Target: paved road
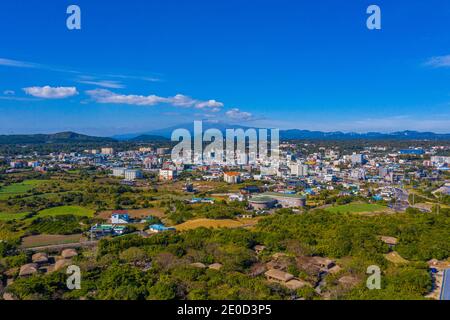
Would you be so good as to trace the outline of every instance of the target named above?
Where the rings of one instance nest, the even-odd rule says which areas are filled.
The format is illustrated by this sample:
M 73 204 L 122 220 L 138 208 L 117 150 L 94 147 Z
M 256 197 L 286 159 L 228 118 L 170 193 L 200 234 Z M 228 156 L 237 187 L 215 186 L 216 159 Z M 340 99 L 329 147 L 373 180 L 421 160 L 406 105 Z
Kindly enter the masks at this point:
M 450 300 L 450 269 L 448 269 L 444 271 L 444 274 L 442 284 L 441 292 L 440 296 L 440 300 Z

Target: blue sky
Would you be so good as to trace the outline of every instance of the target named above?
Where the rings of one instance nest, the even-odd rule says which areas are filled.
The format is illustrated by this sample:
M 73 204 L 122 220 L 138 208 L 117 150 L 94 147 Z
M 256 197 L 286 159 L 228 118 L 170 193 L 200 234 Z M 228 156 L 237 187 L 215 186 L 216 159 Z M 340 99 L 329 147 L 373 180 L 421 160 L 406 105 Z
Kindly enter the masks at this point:
M 4 0 L 0 10 L 0 133 L 29 133 L 71 130 L 83 133 L 102 135 L 146 131 L 201 119 L 258 126 L 332 131 L 336 130 L 361 132 L 410 130 L 450 132 L 450 3 L 444 0 L 410 1 L 359 0 L 351 1 L 324 0 L 318 1 L 288 0 L 191 0 L 138 0 L 116 1 L 84 0 L 36 0 L 20 1 Z M 66 9 L 71 4 L 79 5 L 82 13 L 82 30 L 69 31 L 66 27 Z M 382 30 L 366 29 L 366 9 L 371 4 L 379 4 L 382 14 Z

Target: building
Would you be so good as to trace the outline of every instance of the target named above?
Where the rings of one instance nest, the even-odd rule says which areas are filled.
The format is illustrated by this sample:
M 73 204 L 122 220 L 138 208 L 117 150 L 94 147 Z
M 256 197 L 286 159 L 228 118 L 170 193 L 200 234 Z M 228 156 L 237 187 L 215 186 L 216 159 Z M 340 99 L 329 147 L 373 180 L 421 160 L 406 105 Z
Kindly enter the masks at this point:
M 111 217 L 111 223 L 114 224 L 127 224 L 130 222 L 130 218 L 128 213 L 126 212 L 128 211 L 114 211 Z
M 124 176 L 125 180 L 130 181 L 134 181 L 134 180 L 143 178 L 143 174 L 141 170 L 137 169 L 129 169 L 124 171 Z
M 284 208 L 288 208 L 303 207 L 306 205 L 306 199 L 304 196 L 295 194 L 288 194 L 272 192 L 266 192 L 268 193 L 263 193 L 261 196 L 265 198 L 269 198 L 276 201 L 279 204 Z
M 236 184 L 241 182 L 241 180 L 240 173 L 236 172 L 225 172 L 224 175 L 224 181 L 230 184 Z
M 272 176 L 277 175 L 278 169 L 277 167 L 273 166 L 261 166 L 260 168 L 260 172 L 261 176 Z
M 151 157 L 146 157 L 143 162 L 144 166 L 145 169 L 149 169 L 156 168 L 158 164 L 158 158 L 154 156 L 149 156 Z
M 117 167 L 112 169 L 112 175 L 116 177 L 124 177 L 125 175 L 125 171 L 128 169 L 121 167 Z
M 362 168 L 357 168 L 351 171 L 351 178 L 355 179 L 356 180 L 366 180 L 366 173 L 364 169 Z
M 290 171 L 291 175 L 296 176 L 307 176 L 308 174 L 308 166 L 298 162 L 297 163 L 291 164 L 289 166 Z
M 168 169 L 161 169 L 159 172 L 159 179 L 163 181 L 171 181 L 176 179 L 178 174 L 176 170 Z
M 40 166 L 40 162 L 38 161 L 29 161 L 28 163 L 28 167 L 35 168 L 39 167 Z
M 10 167 L 13 168 L 23 168 L 24 164 L 23 162 L 19 161 L 14 161 L 10 162 Z
M 258 196 L 249 200 L 249 205 L 255 210 L 265 210 L 273 208 L 277 204 L 277 200 L 274 199 L 270 197 Z
M 293 279 L 294 279 L 294 276 L 291 274 L 280 270 L 274 269 L 272 269 L 265 272 L 265 275 L 268 281 L 271 281 L 279 283 L 284 284 Z
M 212 198 L 194 198 L 189 201 L 190 205 L 191 204 L 201 203 L 214 204 L 215 200 Z
M 163 155 L 170 154 L 170 149 L 168 148 L 157 148 L 156 152 L 158 156 L 159 155 Z
M 430 160 L 431 162 L 434 166 L 443 165 L 449 165 L 450 163 L 450 157 L 448 156 L 432 156 Z
M 355 154 L 352 154 L 351 158 L 352 164 L 363 164 L 364 160 L 364 156 L 362 154 L 358 154 L 354 153 Z
M 393 249 L 398 243 L 398 239 L 394 237 L 388 236 L 380 236 L 380 240 L 389 246 L 390 249 Z
M 425 151 L 422 149 L 402 149 L 404 150 L 400 150 L 399 154 L 401 155 L 405 155 L 416 156 L 425 154 Z
M 114 153 L 114 149 L 112 148 L 101 148 L 101 154 L 106 155 L 113 155 Z
M 91 235 L 95 235 L 96 237 L 113 236 L 122 235 L 126 233 L 127 228 L 124 226 L 120 226 L 109 224 L 97 224 L 93 226 L 90 228 Z
M 172 227 L 167 227 L 161 224 L 154 224 L 149 226 L 149 231 L 152 233 L 160 233 L 168 231 L 176 231 L 176 229 Z

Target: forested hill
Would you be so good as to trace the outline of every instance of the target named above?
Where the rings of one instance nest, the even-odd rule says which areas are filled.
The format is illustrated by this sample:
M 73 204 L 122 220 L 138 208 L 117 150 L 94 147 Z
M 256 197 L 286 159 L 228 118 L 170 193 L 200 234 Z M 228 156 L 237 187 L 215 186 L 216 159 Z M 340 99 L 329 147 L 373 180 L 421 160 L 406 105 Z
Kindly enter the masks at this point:
M 96 137 L 85 135 L 80 134 L 72 132 L 60 132 L 62 133 L 48 134 L 41 134 L 19 135 L 0 135 L 0 144 L 34 144 L 57 143 L 96 143 L 94 142 L 102 143 L 115 142 L 115 140 L 111 138 L 101 137 Z

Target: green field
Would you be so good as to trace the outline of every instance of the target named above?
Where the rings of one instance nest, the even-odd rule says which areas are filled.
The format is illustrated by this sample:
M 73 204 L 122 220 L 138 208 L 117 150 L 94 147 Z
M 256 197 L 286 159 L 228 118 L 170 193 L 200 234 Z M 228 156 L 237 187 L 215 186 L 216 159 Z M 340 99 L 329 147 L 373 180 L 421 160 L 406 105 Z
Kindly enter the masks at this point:
M 0 221 L 4 221 L 17 220 L 25 218 L 29 213 L 6 213 L 0 212 Z
M 40 211 L 36 217 L 56 216 L 63 215 L 69 215 L 80 216 L 93 217 L 95 212 L 94 210 L 88 209 L 82 207 L 76 206 L 60 206 L 62 207 L 58 207 L 47 209 Z
M 29 191 L 40 185 L 45 183 L 49 181 L 45 180 L 28 180 L 26 181 L 6 186 L 0 188 L 0 200 L 6 200 L 10 197 L 20 195 L 26 194 Z
M 330 207 L 326 209 L 325 210 L 329 212 L 338 213 L 367 213 L 380 212 L 384 212 L 389 210 L 389 208 L 385 206 L 377 204 L 353 203 L 350 203 L 350 204 L 338 206 Z

